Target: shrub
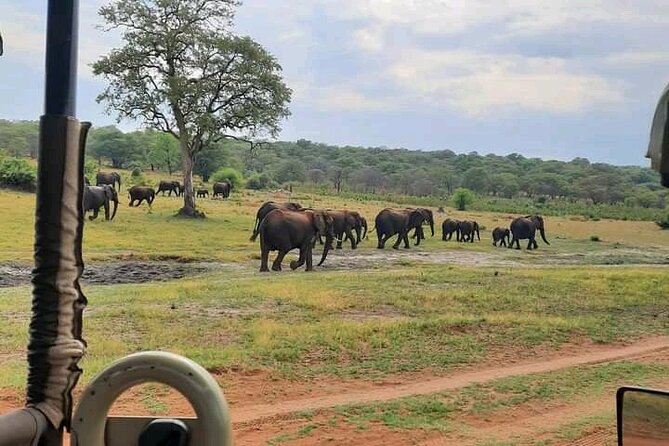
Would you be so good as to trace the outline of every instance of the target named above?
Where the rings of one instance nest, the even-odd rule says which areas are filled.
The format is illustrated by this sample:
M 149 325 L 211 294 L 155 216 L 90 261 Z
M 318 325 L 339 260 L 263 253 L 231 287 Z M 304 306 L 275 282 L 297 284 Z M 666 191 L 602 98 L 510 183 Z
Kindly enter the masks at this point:
M 590 236 L 590 241 L 595 242 L 599 242 L 601 241 L 599 236 L 595 235 L 591 235 L 593 236 Z
M 86 159 L 84 166 L 84 174 L 86 178 L 88 178 L 91 184 L 95 184 L 97 175 L 99 171 L 99 164 L 94 160 L 90 159 Z
M 18 189 L 28 191 L 35 191 L 36 187 L 37 169 L 26 161 L 21 159 L 11 158 L 0 161 L 0 186 Z
M 232 184 L 232 188 L 239 190 L 243 188 L 244 184 L 244 180 L 242 174 L 238 171 L 232 168 L 225 167 L 218 170 L 211 176 L 210 181 L 215 182 L 220 182 L 226 180 Z
M 254 173 L 250 175 L 246 182 L 246 186 L 248 189 L 259 190 L 263 190 L 272 188 L 276 184 L 267 173 L 258 174 L 260 173 Z
M 142 169 L 138 167 L 134 167 L 132 170 L 131 175 L 133 177 L 138 177 L 142 175 Z
M 667 214 L 664 218 L 656 222 L 657 225 L 663 230 L 669 230 L 669 214 Z
M 454 191 L 453 198 L 453 202 L 457 209 L 461 211 L 466 210 L 467 206 L 473 204 L 474 200 L 474 194 L 471 190 L 464 188 L 459 188 Z

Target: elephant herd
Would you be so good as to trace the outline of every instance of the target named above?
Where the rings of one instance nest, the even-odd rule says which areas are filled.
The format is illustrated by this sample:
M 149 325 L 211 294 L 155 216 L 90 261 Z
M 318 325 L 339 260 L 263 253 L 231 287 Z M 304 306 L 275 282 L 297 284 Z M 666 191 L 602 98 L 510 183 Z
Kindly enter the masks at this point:
M 270 201 L 265 203 L 258 209 L 250 241 L 254 241 L 260 236 L 261 262 L 260 272 L 269 272 L 269 252 L 278 250 L 278 254 L 271 267 L 273 271 L 281 271 L 283 259 L 288 252 L 294 249 L 299 249 L 299 259 L 290 263 L 291 269 L 296 269 L 306 264 L 306 271 L 313 270 L 313 250 L 317 242 L 325 238 L 324 246 L 319 265 L 324 263 L 336 239 L 336 249 L 341 249 L 343 241 L 350 240 L 352 250 L 367 237 L 368 229 L 366 219 L 357 211 L 307 208 L 297 203 L 279 203 Z M 434 237 L 434 218 L 431 210 L 424 208 L 386 208 L 379 212 L 375 219 L 375 226 L 370 232 L 376 231 L 378 240 L 377 249 L 384 249 L 386 243 L 391 237 L 398 236 L 392 248 L 398 249 L 403 242 L 405 248 L 410 248 L 409 235 L 414 230 L 412 237 L 416 239 L 415 246 L 425 239 L 423 226 L 428 224 Z M 543 216 L 535 215 L 513 219 L 510 228 L 495 228 L 492 233 L 494 245 L 520 248 L 520 240 L 529 240 L 527 250 L 537 249 L 538 245 L 535 238 L 538 230 L 545 244 L 551 244 L 546 240 Z M 480 242 L 480 228 L 477 222 L 448 219 L 442 223 L 442 240 L 449 241 L 455 233 L 457 241 L 473 243 L 476 237 Z
M 85 185 L 83 199 L 84 213 L 91 211 L 93 214 L 89 217 L 90 221 L 97 219 L 100 209 L 104 208 L 105 220 L 113 220 L 116 214 L 119 202 L 118 195 L 121 185 L 121 176 L 116 172 L 101 172 L 96 175 L 96 185 L 92 186 L 88 178 L 84 178 Z M 184 192 L 183 186 L 179 181 L 171 180 L 160 180 L 157 189 L 147 186 L 133 186 L 128 188 L 129 206 L 139 207 L 145 201 L 150 207 L 158 194 L 172 196 L 173 192 L 176 197 L 182 196 Z M 212 198 L 229 198 L 232 188 L 231 182 L 225 181 L 213 183 L 213 193 Z M 209 197 L 209 189 L 199 186 L 195 191 L 197 198 Z M 113 202 L 113 210 L 110 215 L 110 207 Z

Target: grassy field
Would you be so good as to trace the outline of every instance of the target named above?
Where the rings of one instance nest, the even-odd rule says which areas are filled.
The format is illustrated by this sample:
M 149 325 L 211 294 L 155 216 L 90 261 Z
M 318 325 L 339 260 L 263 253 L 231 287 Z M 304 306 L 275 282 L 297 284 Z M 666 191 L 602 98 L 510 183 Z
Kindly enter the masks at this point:
M 378 380 L 407 375 L 442 376 L 461 369 L 542 357 L 567 346 L 620 343 L 669 333 L 667 298 L 669 294 L 669 234 L 650 222 L 612 221 L 585 221 L 581 218 L 547 218 L 547 231 L 551 244 L 533 252 L 493 248 L 489 232 L 496 226 L 506 226 L 513 216 L 502 214 L 456 212 L 447 208 L 447 216 L 474 218 L 485 227 L 480 244 L 442 243 L 439 233 L 417 249 L 377 252 L 374 233 L 355 253 L 348 249 L 334 253 L 316 273 L 290 272 L 259 274 L 259 246 L 248 241 L 257 207 L 265 200 L 283 198 L 264 193 L 243 192 L 226 201 L 200 199 L 199 206 L 209 215 L 205 221 L 187 221 L 172 217 L 180 204 L 179 198 L 158 197 L 153 207 L 129 208 L 124 196 L 115 222 L 86 222 L 84 253 L 91 265 L 127 259 L 211 262 L 214 267 L 208 273 L 173 281 L 123 285 L 86 286 L 84 290 L 89 300 L 84 332 L 90 348 L 83 364 L 85 381 L 111 361 L 129 353 L 149 349 L 169 350 L 193 358 L 215 373 L 224 388 L 232 374 L 242 380 L 246 373 L 261 371 L 280 387 L 282 382 L 317 382 L 325 378 L 345 381 Z M 500 381 L 445 394 L 411 398 L 376 405 L 340 407 L 331 416 L 366 432 L 380 425 L 393 430 L 451 432 L 465 429 L 460 421 L 475 414 L 493 414 L 532 404 L 554 405 L 574 397 L 601 394 L 621 383 L 647 383 L 667 374 L 666 364 L 628 362 Z M 24 351 L 30 307 L 29 287 L 0 288 L 0 389 L 21 393 L 25 379 Z M 0 221 L 0 232 L 9 235 L 0 239 L 0 263 L 29 264 L 32 253 L 34 195 L 2 191 L 0 195 L 0 213 L 11 216 Z M 306 206 L 357 209 L 372 222 L 377 211 L 394 203 L 363 202 L 295 193 L 292 198 Z M 305 416 L 294 432 L 270 440 L 275 444 L 307 439 L 322 426 Z M 592 417 L 571 424 L 571 436 L 610 418 Z

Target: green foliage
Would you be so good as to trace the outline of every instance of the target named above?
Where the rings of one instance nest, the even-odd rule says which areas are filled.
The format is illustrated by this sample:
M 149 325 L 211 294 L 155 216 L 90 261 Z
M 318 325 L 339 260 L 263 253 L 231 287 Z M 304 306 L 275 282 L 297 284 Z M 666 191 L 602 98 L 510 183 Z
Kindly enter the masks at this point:
M 661 229 L 665 230 L 669 230 L 669 214 L 665 214 L 667 215 L 663 218 L 657 221 L 656 223 Z
M 39 129 L 39 125 L 37 121 L 16 121 L 0 120 L 0 151 L 9 156 L 16 157 L 28 157 L 36 159 L 39 145 L 39 139 L 38 135 Z
M 0 161 L 0 186 L 18 189 L 28 191 L 34 191 L 36 187 L 37 169 L 24 160 L 13 158 L 8 158 Z
M 220 182 L 226 180 L 230 182 L 233 189 L 238 190 L 242 189 L 244 185 L 244 181 L 243 176 L 240 172 L 232 168 L 226 167 L 217 170 L 211 177 L 211 182 Z
M 281 184 L 292 182 L 304 182 L 306 179 L 306 168 L 304 164 L 298 160 L 294 159 L 290 160 L 286 160 L 280 164 L 275 174 L 275 180 Z
M 246 188 L 254 190 L 264 190 L 272 188 L 277 186 L 277 183 L 273 181 L 270 175 L 266 173 L 261 173 L 253 172 L 248 178 L 246 182 Z
M 95 183 L 96 177 L 99 171 L 99 164 L 95 161 L 91 159 L 86 159 L 84 165 L 84 175 L 92 184 Z
M 469 206 L 474 203 L 475 197 L 472 191 L 465 188 L 457 188 L 454 193 L 452 199 L 454 205 L 458 210 L 463 211 Z
M 175 136 L 165 133 L 154 133 L 152 139 L 152 143 L 148 153 L 148 160 L 153 166 L 162 169 L 166 169 L 170 176 L 173 172 L 178 169 L 181 159 L 181 154 L 178 141 L 173 137 Z
M 114 168 L 121 168 L 129 166 L 137 156 L 132 139 L 126 134 L 112 126 L 92 129 L 87 145 L 87 150 L 90 155 L 99 160 L 108 159 Z

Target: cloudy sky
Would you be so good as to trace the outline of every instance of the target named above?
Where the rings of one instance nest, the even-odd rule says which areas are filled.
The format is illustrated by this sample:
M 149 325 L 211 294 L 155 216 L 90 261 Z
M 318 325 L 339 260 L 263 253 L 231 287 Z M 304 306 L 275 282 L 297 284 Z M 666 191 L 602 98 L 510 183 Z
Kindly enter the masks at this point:
M 515 152 L 537 157 L 567 160 L 579 156 L 610 163 L 648 165 L 644 157 L 655 101 L 669 80 L 669 2 L 662 0 L 245 0 L 237 15 L 236 28 L 241 33 L 250 35 L 272 51 L 283 65 L 287 83 L 294 89 L 293 116 L 285 123 L 281 139 L 304 138 L 327 143 L 419 149 L 505 154 Z M 0 59 L 0 119 L 35 119 L 41 114 L 43 90 L 44 0 L 13 0 L 0 2 L 0 25 L 5 41 L 5 56 Z M 91 74 L 88 64 L 119 42 L 115 36 L 95 30 L 96 12 L 103 0 L 82 0 L 78 115 L 99 125 L 115 123 L 94 100 L 104 85 Z M 125 122 L 122 128 L 133 129 L 139 123 Z

